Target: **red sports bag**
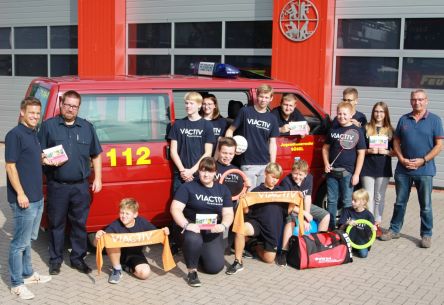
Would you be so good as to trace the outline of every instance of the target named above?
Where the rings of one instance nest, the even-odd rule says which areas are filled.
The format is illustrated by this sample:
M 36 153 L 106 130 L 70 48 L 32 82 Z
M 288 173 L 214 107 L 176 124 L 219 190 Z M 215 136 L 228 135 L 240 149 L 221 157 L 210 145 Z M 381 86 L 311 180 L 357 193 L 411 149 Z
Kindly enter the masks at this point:
M 317 268 L 338 265 L 353 262 L 351 248 L 348 235 L 345 232 L 338 230 L 331 232 L 325 232 L 313 233 L 309 235 L 297 236 L 291 236 L 289 243 L 289 248 L 287 258 L 287 264 L 298 269 Z

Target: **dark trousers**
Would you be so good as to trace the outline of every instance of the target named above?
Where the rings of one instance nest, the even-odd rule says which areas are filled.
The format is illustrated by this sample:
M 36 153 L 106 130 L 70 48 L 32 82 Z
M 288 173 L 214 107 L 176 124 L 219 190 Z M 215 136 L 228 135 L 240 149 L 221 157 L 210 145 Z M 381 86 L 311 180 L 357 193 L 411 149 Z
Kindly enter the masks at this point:
M 223 269 L 225 261 L 224 260 L 224 249 L 223 234 L 219 233 L 215 234 L 206 232 L 198 234 L 190 231 L 184 231 L 183 249 L 183 254 L 187 268 L 191 269 L 198 267 L 199 261 L 203 272 L 210 274 L 215 274 L 219 272 Z
M 67 217 L 71 223 L 70 239 L 72 250 L 70 256 L 71 263 L 77 263 L 85 257 L 87 249 L 87 241 L 86 222 L 88 215 L 90 206 L 91 198 L 88 181 L 86 179 L 85 182 L 76 184 L 63 184 L 53 181 L 48 181 L 47 212 L 49 223 L 49 232 L 50 238 L 49 245 L 50 263 L 62 263 L 63 259 L 65 231 Z

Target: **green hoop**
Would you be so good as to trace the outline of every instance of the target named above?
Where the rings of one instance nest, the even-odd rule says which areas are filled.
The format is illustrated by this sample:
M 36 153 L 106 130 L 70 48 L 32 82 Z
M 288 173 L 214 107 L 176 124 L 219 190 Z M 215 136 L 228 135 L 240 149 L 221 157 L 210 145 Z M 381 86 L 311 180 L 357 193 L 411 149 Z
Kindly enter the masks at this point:
M 372 235 L 370 239 L 367 243 L 361 245 L 355 244 L 349 237 L 350 243 L 350 245 L 355 249 L 362 250 L 360 249 L 365 249 L 371 246 L 375 240 L 376 238 L 376 230 L 373 230 L 373 228 L 374 224 L 373 224 L 369 221 L 365 219 L 359 219 L 354 221 L 356 222 L 354 223 L 360 224 L 364 224 L 370 227 L 372 231 Z M 353 226 L 352 225 L 348 225 L 346 229 L 346 234 L 347 232 L 348 236 Z

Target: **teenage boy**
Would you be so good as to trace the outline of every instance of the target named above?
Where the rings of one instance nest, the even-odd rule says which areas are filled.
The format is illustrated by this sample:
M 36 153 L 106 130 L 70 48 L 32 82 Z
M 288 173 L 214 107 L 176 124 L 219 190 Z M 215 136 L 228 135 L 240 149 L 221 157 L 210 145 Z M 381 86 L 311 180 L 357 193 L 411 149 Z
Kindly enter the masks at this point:
M 330 223 L 329 228 L 333 230 L 336 226 L 336 216 L 339 198 L 342 200 L 342 207 L 347 207 L 351 206 L 351 197 L 353 190 L 353 186 L 359 183 L 359 178 L 365 155 L 366 145 L 362 128 L 356 126 L 351 122 L 353 107 L 349 102 L 340 102 L 337 107 L 337 120 L 339 125 L 331 128 L 327 135 L 327 137 L 322 149 L 322 153 L 325 169 L 325 173 L 327 173 L 327 208 L 330 214 Z M 343 149 L 341 142 L 345 142 L 347 139 L 351 147 L 346 147 L 349 149 Z M 353 136 L 348 131 L 352 129 L 356 131 Z
M 232 137 L 234 132 L 238 129 L 238 133 L 246 138 L 248 145 L 247 151 L 240 156 L 240 162 L 241 170 L 247 175 L 252 187 L 260 185 L 264 180 L 264 169 L 269 162 L 275 162 L 277 150 L 276 139 L 279 134 L 278 123 L 274 115 L 268 112 L 268 107 L 273 98 L 273 90 L 271 86 L 264 84 L 257 89 L 257 100 L 254 106 L 243 107 L 236 118 L 233 123 L 228 129 L 226 133 L 226 137 Z
M 211 157 L 212 149 L 215 140 L 212 126 L 210 122 L 202 118 L 199 114 L 199 110 L 202 104 L 203 98 L 198 92 L 188 92 L 184 98 L 187 117 L 183 119 L 176 120 L 168 135 L 168 139 L 171 140 L 170 153 L 175 166 L 173 182 L 173 194 L 181 184 L 185 182 L 189 182 L 194 179 L 194 175 L 197 171 L 199 163 L 204 157 Z
M 289 212 L 286 204 L 275 202 L 277 203 L 270 203 L 253 205 L 251 208 L 244 208 L 244 213 L 247 214 L 245 218 L 245 227 L 244 234 L 236 234 L 235 239 L 235 259 L 232 265 L 227 267 L 226 274 L 231 275 L 243 270 L 243 264 L 242 257 L 246 241 L 246 237 L 252 237 L 248 242 L 250 251 L 256 252 L 260 259 L 266 263 L 270 263 L 274 262 L 284 222 Z M 259 186 L 254 188 L 251 192 L 261 192 L 282 191 L 277 185 L 282 173 L 282 169 L 280 165 L 276 163 L 269 163 L 265 169 L 265 182 Z M 257 238 L 264 244 L 259 245 Z
M 143 246 L 135 246 L 137 247 L 114 248 L 106 248 L 107 253 L 112 265 L 112 271 L 107 282 L 114 284 L 119 283 L 123 275 L 122 273 L 122 269 L 128 270 L 131 273 L 137 278 L 143 280 L 147 279 L 150 273 L 150 267 L 146 258 L 143 252 Z M 99 230 L 96 234 L 95 245 L 97 245 L 97 241 L 106 233 L 135 233 L 148 231 L 157 229 L 156 227 L 143 217 L 139 217 L 138 214 L 139 204 L 134 198 L 125 198 L 121 200 L 119 207 L 120 207 L 119 218 L 114 221 L 104 230 Z M 165 234 L 169 235 L 169 230 L 167 227 L 163 228 Z
M 308 163 L 304 160 L 296 160 L 292 167 L 292 172 L 289 174 L 281 181 L 280 186 L 282 190 L 295 191 L 300 191 L 303 196 L 304 215 L 305 221 L 304 226 L 306 231 L 310 229 L 310 223 L 313 219 L 317 222 L 319 231 L 327 231 L 329 226 L 330 216 L 327 211 L 313 204 L 312 203 L 312 197 L 313 177 L 309 172 L 309 168 Z M 278 265 L 282 266 L 286 266 L 286 258 L 288 250 L 288 243 L 290 238 L 293 234 L 293 232 L 299 211 L 299 207 L 296 205 L 291 214 L 287 218 L 284 230 L 282 242 L 282 252 L 278 255 L 277 260 Z
M 36 128 L 39 122 L 41 114 L 41 103 L 37 98 L 27 97 L 20 104 L 20 123 L 6 134 L 5 141 L 5 155 L 7 179 L 7 199 L 12 210 L 14 229 L 9 251 L 9 270 L 11 281 L 11 293 L 23 299 L 34 299 L 34 294 L 24 285 L 35 283 L 44 283 L 51 280 L 51 276 L 41 275 L 33 271 L 31 256 L 31 240 L 37 240 L 43 209 L 42 170 L 41 162 L 42 157 L 40 145 L 37 137 Z
M 271 113 L 275 116 L 278 122 L 279 127 L 279 131 L 281 135 L 290 135 L 290 122 L 304 121 L 306 122 L 305 118 L 299 111 L 296 107 L 296 105 L 299 100 L 297 96 L 293 93 L 284 94 L 281 100 L 280 106 L 273 109 Z M 307 134 L 309 131 L 309 127 L 307 123 Z
M 365 115 L 361 112 L 356 110 L 356 107 L 358 103 L 358 91 L 356 88 L 350 87 L 343 90 L 343 96 L 342 101 L 350 103 L 352 105 L 351 122 L 354 125 L 358 127 L 364 128 L 367 123 L 367 119 Z M 333 127 L 337 127 L 339 126 L 338 122 L 337 117 L 333 119 L 332 125 Z

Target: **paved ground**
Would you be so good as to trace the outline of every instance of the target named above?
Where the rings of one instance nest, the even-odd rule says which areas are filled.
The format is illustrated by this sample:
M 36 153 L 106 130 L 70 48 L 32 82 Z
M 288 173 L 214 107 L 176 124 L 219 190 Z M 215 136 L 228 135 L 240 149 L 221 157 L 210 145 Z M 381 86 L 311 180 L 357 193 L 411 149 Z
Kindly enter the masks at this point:
M 10 209 L 6 202 L 4 170 L 0 169 L 0 304 L 32 303 L 37 304 L 181 304 L 428 304 L 444 304 L 444 192 L 433 192 L 435 224 L 432 249 L 422 249 L 418 247 L 419 237 L 419 214 L 415 191 L 410 201 L 402 236 L 399 240 L 386 242 L 376 241 L 367 259 L 355 258 L 354 263 L 329 268 L 298 271 L 289 267 L 282 268 L 275 265 L 268 265 L 255 260 L 246 260 L 244 272 L 229 277 L 223 273 L 216 275 L 199 274 L 203 284 L 201 288 L 191 288 L 185 283 L 186 269 L 181 256 L 175 257 L 178 267 L 166 274 L 160 267 L 160 247 L 147 248 L 147 255 L 152 266 L 153 273 L 147 281 L 139 281 L 126 274 L 119 285 L 111 285 L 107 283 L 109 260 L 105 259 L 105 272 L 100 276 L 96 276 L 96 270 L 89 276 L 81 274 L 64 264 L 60 275 L 54 276 L 52 281 L 46 284 L 29 286 L 37 297 L 31 301 L 20 301 L 9 293 L 9 276 L 7 266 L 8 251 L 12 228 Z M 33 263 L 36 270 L 42 273 L 47 273 L 47 250 L 48 234 L 42 231 L 37 242 L 33 244 Z M 385 228 L 391 215 L 394 198 L 394 188 L 390 186 L 387 195 L 387 206 L 384 217 Z M 85 260 L 93 267 L 95 260 L 94 254 L 89 254 Z M 0 143 L 0 167 L 3 167 L 3 147 Z M 227 264 L 232 262 L 233 256 L 226 256 Z

